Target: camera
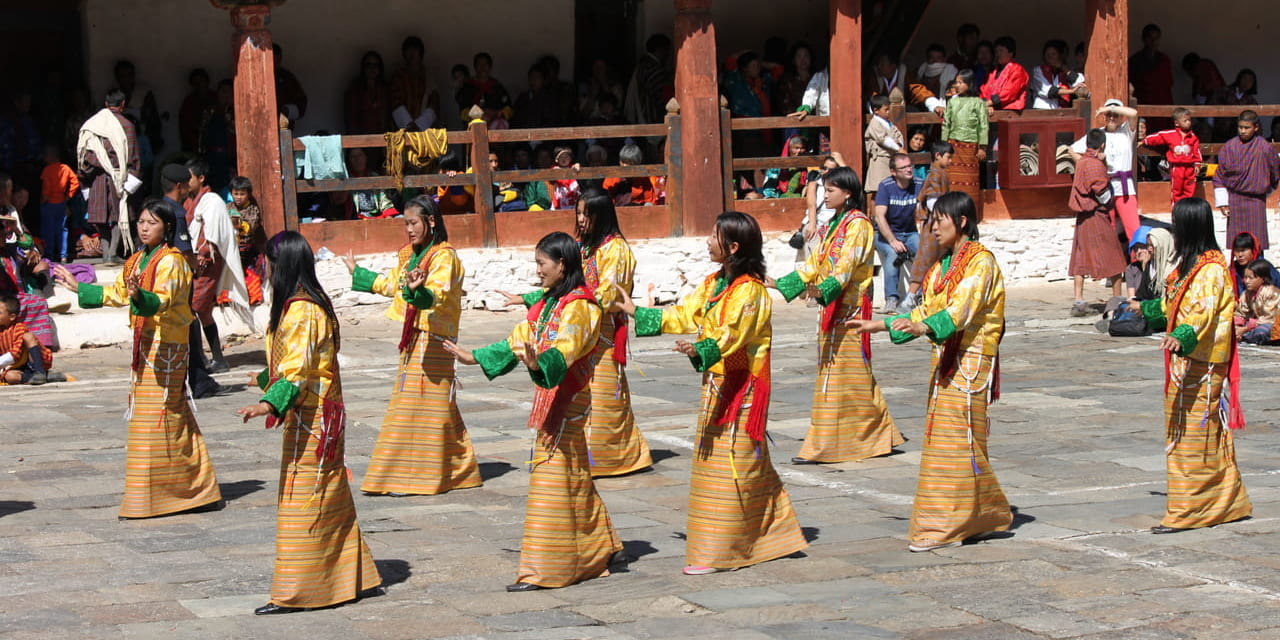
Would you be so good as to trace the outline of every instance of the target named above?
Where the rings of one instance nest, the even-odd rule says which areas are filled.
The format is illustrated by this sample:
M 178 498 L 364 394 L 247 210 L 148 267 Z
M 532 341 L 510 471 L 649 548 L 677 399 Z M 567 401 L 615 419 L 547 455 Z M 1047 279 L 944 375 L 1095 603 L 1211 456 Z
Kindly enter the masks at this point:
M 898 252 L 893 263 L 895 267 L 901 267 L 905 263 L 912 261 L 914 258 L 914 254 L 909 251 Z

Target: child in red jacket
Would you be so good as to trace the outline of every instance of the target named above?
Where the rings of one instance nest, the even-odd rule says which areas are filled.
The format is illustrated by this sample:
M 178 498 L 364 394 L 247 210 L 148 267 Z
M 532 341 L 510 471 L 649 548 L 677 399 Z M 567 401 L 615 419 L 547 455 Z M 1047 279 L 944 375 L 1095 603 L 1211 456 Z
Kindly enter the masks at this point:
M 1167 160 L 1170 166 L 1171 200 L 1173 204 L 1184 198 L 1193 197 L 1196 184 L 1196 179 L 1202 160 L 1199 138 L 1192 130 L 1192 123 L 1189 110 L 1185 108 L 1177 108 L 1171 114 L 1176 128 L 1162 131 L 1146 136 L 1141 143 L 1145 146 L 1155 148 L 1164 147 Z

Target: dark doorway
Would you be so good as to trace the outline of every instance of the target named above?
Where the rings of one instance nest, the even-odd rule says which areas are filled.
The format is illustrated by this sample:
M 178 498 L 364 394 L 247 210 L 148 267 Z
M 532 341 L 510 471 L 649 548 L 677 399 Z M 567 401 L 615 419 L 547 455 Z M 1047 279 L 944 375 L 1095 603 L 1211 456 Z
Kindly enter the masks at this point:
M 576 0 L 574 78 L 580 81 L 590 80 L 593 62 L 600 58 L 607 62 L 615 80 L 624 84 L 629 77 L 636 59 L 637 43 L 637 17 L 640 0 Z

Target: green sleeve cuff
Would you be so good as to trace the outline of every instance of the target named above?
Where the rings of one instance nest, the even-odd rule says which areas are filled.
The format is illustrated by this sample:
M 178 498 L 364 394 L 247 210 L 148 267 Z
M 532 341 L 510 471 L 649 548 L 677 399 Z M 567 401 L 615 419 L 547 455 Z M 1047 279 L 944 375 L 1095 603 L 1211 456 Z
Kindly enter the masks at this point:
M 409 304 L 419 309 L 429 309 L 434 305 L 435 297 L 433 293 L 424 285 L 412 291 L 406 287 L 402 292 L 402 298 Z
M 635 331 L 637 336 L 656 336 L 662 334 L 662 309 L 643 307 L 637 307 L 634 315 L 635 321 Z
M 297 386 L 285 379 L 279 379 L 268 388 L 260 400 L 269 404 L 273 409 L 273 413 L 277 416 L 282 416 L 291 408 L 299 393 Z
M 775 285 L 777 289 L 783 296 L 787 302 L 790 302 L 802 293 L 806 288 L 805 284 L 800 277 L 798 272 L 794 271 L 784 276 L 777 279 Z
M 813 107 L 809 105 L 801 105 L 796 111 L 802 111 L 806 113 L 813 113 Z
M 358 265 L 352 273 L 352 289 L 356 291 L 372 293 L 374 284 L 378 275 L 377 273 Z
M 155 293 L 142 289 L 138 289 L 135 295 L 131 300 L 131 313 L 136 316 L 149 317 L 153 316 L 159 311 L 161 304 L 159 297 Z
M 1160 331 L 1167 329 L 1168 320 L 1164 312 L 1161 300 L 1158 298 L 1141 302 L 1141 311 L 1149 326 L 1154 331 Z
M 1198 341 L 1194 328 L 1191 325 L 1183 324 L 1174 328 L 1169 335 L 1177 339 L 1180 344 L 1180 350 L 1179 355 L 1186 357 L 1195 351 Z
M 256 378 L 256 384 L 260 390 L 266 390 L 270 380 L 268 369 L 265 368 L 260 371 Z
M 838 299 L 844 288 L 842 283 L 836 278 L 829 276 L 820 283 L 817 287 L 821 295 L 820 303 L 825 306 L 830 304 Z
M 721 360 L 722 355 L 718 345 L 715 340 L 708 338 L 697 341 L 693 344 L 697 355 L 689 357 L 695 369 L 699 372 L 704 372 Z
M 536 386 L 549 389 L 556 387 L 563 382 L 567 371 L 567 365 L 563 354 L 558 349 L 552 348 L 540 353 L 537 359 L 539 367 L 538 371 L 530 370 L 530 375 Z
M 545 295 L 545 290 L 536 290 L 520 296 L 523 300 L 526 307 L 532 307 L 542 300 Z
M 81 308 L 86 309 L 95 309 L 103 306 L 104 294 L 104 289 L 101 285 L 83 283 L 78 285 L 78 303 Z
M 893 321 L 902 318 L 910 320 L 910 314 L 902 314 L 885 318 L 884 324 L 890 336 L 891 340 L 894 344 L 903 344 L 914 340 L 917 336 L 907 332 L 898 331 L 892 328 Z
M 502 340 L 481 348 L 474 350 L 473 354 L 488 379 L 492 380 L 511 371 L 516 365 L 518 361 L 506 340 Z
M 940 344 L 951 338 L 956 333 L 957 328 L 949 314 L 944 310 L 936 313 L 924 319 L 923 323 L 930 328 L 929 337 L 935 343 Z

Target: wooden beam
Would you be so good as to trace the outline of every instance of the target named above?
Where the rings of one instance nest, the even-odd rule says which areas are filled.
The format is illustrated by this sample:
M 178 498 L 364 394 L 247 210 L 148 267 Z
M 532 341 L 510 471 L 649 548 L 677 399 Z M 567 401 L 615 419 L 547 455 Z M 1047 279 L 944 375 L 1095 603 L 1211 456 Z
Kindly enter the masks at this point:
M 829 76 L 831 139 L 832 150 L 840 152 L 849 166 L 862 177 L 864 159 L 863 139 L 864 117 L 862 105 L 862 0 L 830 0 L 831 30 Z
M 280 129 L 276 97 L 271 33 L 268 28 L 270 20 L 270 7 L 266 5 L 241 5 L 229 11 L 234 29 L 233 44 L 236 60 L 236 72 L 234 84 L 234 104 L 237 134 L 236 138 L 237 172 L 253 181 L 256 198 L 262 210 L 262 221 L 268 238 L 287 228 L 282 183 Z
M 1091 93 L 1092 103 L 1099 107 L 1108 99 L 1116 98 L 1128 105 L 1129 100 L 1128 57 L 1128 0 L 1086 0 L 1086 28 L 1087 56 L 1085 74 Z
M 475 182 L 473 197 L 475 211 L 479 217 L 484 247 L 497 247 L 497 230 L 494 212 L 492 173 L 489 163 L 489 141 L 487 124 L 482 120 L 478 119 L 470 123 L 469 127 L 474 141 L 471 147 L 471 165 Z
M 716 217 L 724 209 L 722 186 L 727 177 L 722 172 L 721 132 L 715 30 L 711 15 L 711 0 L 674 0 L 676 10 L 673 29 L 676 52 L 675 93 L 680 109 L 681 144 L 682 230 L 685 235 L 709 235 Z

